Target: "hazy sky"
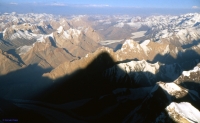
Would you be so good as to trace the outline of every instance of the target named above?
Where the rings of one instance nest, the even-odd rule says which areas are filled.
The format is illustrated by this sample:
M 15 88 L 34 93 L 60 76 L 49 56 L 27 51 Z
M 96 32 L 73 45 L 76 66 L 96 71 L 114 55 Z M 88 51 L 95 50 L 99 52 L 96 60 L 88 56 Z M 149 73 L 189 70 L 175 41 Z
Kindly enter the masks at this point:
M 44 12 L 42 13 L 63 14 L 140 14 L 138 15 L 145 14 L 178 14 L 182 14 L 192 12 L 200 12 L 200 0 L 32 0 L 34 1 L 28 0 L 0 0 L 0 11 L 1 13 L 8 12 L 13 12 L 13 11 L 21 13 L 29 13 L 27 12 L 39 13 Z

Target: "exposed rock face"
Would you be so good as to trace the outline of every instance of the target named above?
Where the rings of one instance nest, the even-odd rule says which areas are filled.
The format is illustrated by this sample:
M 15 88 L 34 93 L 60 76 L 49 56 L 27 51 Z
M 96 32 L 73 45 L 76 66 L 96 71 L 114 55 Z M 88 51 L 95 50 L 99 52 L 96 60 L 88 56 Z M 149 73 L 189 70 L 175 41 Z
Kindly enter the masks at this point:
M 66 61 L 70 61 L 74 59 L 75 59 L 72 55 L 68 53 L 62 48 L 58 48 L 54 47 L 52 43 L 54 43 L 55 42 L 51 42 L 51 38 L 49 37 L 48 37 L 44 39 L 43 38 L 43 42 L 37 42 L 32 45 L 31 48 L 22 54 L 22 51 L 20 57 L 21 57 L 25 64 L 33 64 L 37 63 L 41 64 L 43 68 L 47 68 L 49 67 L 54 68 L 61 64 L 62 63 Z

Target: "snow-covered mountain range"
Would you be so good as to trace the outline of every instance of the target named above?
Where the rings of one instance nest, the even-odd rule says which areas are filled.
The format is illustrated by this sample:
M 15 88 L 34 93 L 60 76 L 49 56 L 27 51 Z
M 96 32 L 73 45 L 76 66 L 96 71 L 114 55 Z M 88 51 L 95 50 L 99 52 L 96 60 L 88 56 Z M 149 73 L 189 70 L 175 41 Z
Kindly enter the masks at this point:
M 126 32 L 127 34 L 122 35 L 121 38 L 128 38 L 126 37 L 132 38 L 138 41 L 143 41 L 149 39 L 156 41 L 166 41 L 177 46 L 182 46 L 187 47 L 188 44 L 193 44 L 193 41 L 198 41 L 200 37 L 199 29 L 200 15 L 199 13 L 188 13 L 190 14 L 186 14 L 178 16 L 173 16 L 169 15 L 163 16 L 164 15 L 158 16 L 154 16 L 142 17 L 138 16 L 134 17 L 130 16 L 120 16 L 122 17 L 114 16 L 115 17 L 106 16 L 100 21 L 98 20 L 95 22 L 99 24 L 97 24 L 97 28 L 101 28 L 99 31 L 101 32 L 109 38 L 113 38 L 114 40 L 113 36 L 117 36 L 114 33 L 119 30 L 119 32 L 122 31 L 120 35 Z M 113 30 L 109 29 L 113 27 Z M 105 26 L 100 26 L 102 25 L 107 25 Z M 137 35 L 141 35 L 142 36 L 137 36 Z M 132 27 L 132 29 L 129 28 Z

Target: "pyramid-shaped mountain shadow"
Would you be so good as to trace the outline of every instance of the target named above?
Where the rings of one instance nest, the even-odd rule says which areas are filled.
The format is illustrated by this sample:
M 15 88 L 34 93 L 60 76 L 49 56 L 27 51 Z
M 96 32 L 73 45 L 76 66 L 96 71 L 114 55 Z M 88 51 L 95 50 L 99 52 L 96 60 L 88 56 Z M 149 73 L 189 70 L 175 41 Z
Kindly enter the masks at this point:
M 117 82 L 114 78 L 112 81 L 109 77 L 104 76 L 104 72 L 109 68 L 113 67 L 117 63 L 125 63 L 131 60 L 126 60 L 119 62 L 115 62 L 112 57 L 106 52 L 102 52 L 104 53 L 99 54 L 86 68 L 77 70 L 69 75 L 66 75 L 54 81 L 52 85 L 48 88 L 38 95 L 37 95 L 33 98 L 36 100 L 40 100 L 45 102 L 58 103 L 62 103 L 89 98 L 96 98 L 102 95 L 111 94 L 114 89 L 119 88 L 135 88 L 142 87 L 139 85 L 134 83 L 127 75 L 122 78 L 120 78 L 121 82 Z M 126 73 L 125 71 L 120 68 L 117 66 L 115 66 L 119 68 L 118 71 L 121 73 Z M 143 72 L 145 74 L 151 74 L 153 77 L 153 74 L 149 72 Z M 149 78 L 144 78 L 143 82 L 144 81 Z
M 102 74 L 107 68 L 112 67 L 115 63 L 111 57 L 108 53 L 104 52 L 104 53 L 99 54 L 86 68 L 77 70 L 71 74 L 58 79 L 52 84 L 53 85 L 35 98 L 44 101 L 55 103 L 60 103 L 72 101 L 76 100 L 85 99 L 83 98 L 97 97 L 104 94 L 109 93 L 117 86 L 113 84 L 103 77 Z
M 153 122 L 163 111 L 168 116 L 164 109 L 170 104 L 170 101 L 175 101 L 179 102 L 184 101 L 191 102 L 195 106 L 199 104 L 199 100 L 191 101 L 190 95 L 185 95 L 182 99 L 177 100 L 162 89 L 155 83 L 153 86 L 141 87 L 135 84 L 129 79 L 125 78 L 121 78 L 121 82 L 117 83 L 102 75 L 103 72 L 107 69 L 114 66 L 116 63 L 108 53 L 104 52 L 96 56 L 96 57 L 86 68 L 77 70 L 69 75 L 65 75 L 64 77 L 60 78 L 52 83 L 50 79 L 41 76 L 43 72 L 48 72 L 48 69 L 43 69 L 36 65 L 27 67 L 27 68 L 10 73 L 8 75 L 0 77 L 3 82 L 0 83 L 1 90 L 12 85 L 14 89 L 19 88 L 13 91 L 9 88 L 9 92 L 14 95 L 10 97 L 9 102 L 18 107 L 14 109 L 14 111 L 9 112 L 4 116 L 10 116 L 22 118 L 22 121 L 26 121 L 31 117 L 22 117 L 14 112 L 16 110 L 26 114 L 30 112 L 32 114 L 38 114 L 34 117 L 35 121 L 40 121 L 41 116 L 46 123 L 50 119 L 56 119 L 66 123 L 66 121 L 83 122 L 128 122 L 138 121 L 145 122 Z M 35 76 L 25 76 L 31 71 L 37 75 Z M 172 122 L 171 118 L 166 117 L 166 121 Z M 35 73 L 34 68 L 37 68 L 37 72 L 40 71 L 39 73 Z M 11 81 L 12 78 L 13 83 L 6 83 L 6 81 Z M 120 72 L 126 72 L 119 68 Z M 2 110 L 7 110 L 8 106 L 7 106 Z M 133 118 L 137 116 L 137 121 Z M 5 95 L 1 95 L 1 97 L 6 97 Z M 36 87 L 40 87 L 38 91 Z M 171 100 L 167 100 L 170 96 Z M 149 71 L 148 74 L 152 74 Z M 27 79 L 22 79 L 24 77 Z M 17 94 L 13 93 L 17 92 Z

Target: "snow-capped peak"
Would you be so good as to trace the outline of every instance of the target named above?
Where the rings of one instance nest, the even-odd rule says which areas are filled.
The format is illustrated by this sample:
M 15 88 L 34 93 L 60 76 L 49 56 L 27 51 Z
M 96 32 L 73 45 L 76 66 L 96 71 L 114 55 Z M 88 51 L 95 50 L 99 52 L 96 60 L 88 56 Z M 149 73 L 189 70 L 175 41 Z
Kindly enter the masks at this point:
M 127 45 L 132 49 L 134 46 L 134 41 L 130 39 L 127 39 L 124 43 L 122 47 Z
M 80 30 L 69 28 L 71 29 L 67 30 L 67 33 L 73 35 L 71 36 L 75 36 L 78 37 L 81 33 L 81 31 Z

